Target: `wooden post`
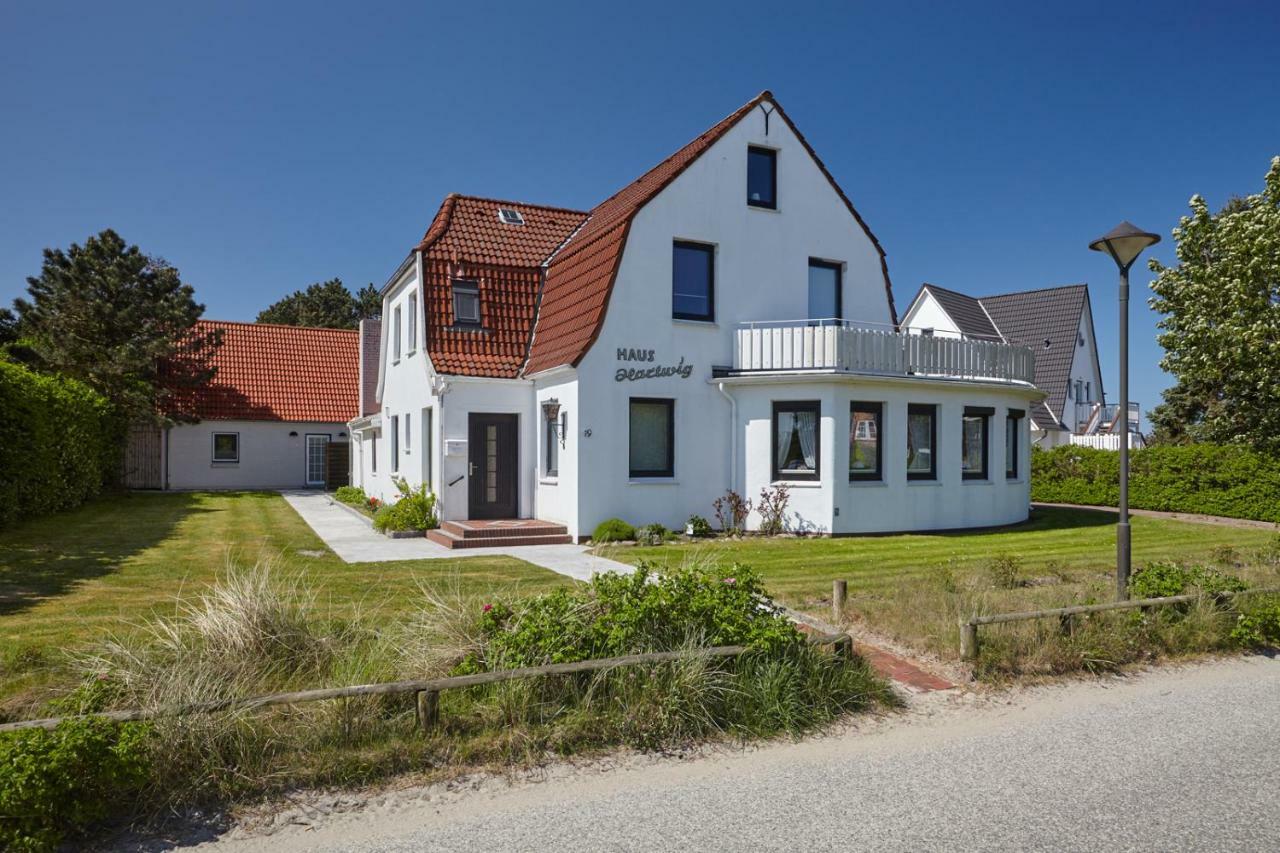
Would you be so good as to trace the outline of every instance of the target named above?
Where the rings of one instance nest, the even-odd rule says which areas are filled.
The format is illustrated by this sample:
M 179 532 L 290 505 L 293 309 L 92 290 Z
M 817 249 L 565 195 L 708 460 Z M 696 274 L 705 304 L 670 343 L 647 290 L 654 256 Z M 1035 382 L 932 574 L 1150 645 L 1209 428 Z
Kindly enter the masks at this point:
M 1075 627 L 1075 616 L 1072 614 L 1064 614 L 1059 617 L 1060 623 L 1060 633 L 1064 636 L 1070 636 L 1074 633 Z
M 844 580 L 834 580 L 833 585 L 832 608 L 833 618 L 837 625 L 843 621 L 845 607 L 847 599 L 847 582 Z
M 970 621 L 962 621 L 960 625 L 961 637 L 960 659 L 967 661 L 973 661 L 977 659 L 978 653 L 978 634 L 977 625 Z
M 439 692 L 434 690 L 426 690 L 416 693 L 417 721 L 419 726 L 423 731 L 428 731 L 436 727 L 439 722 Z
M 847 661 L 851 661 L 854 657 L 853 642 L 853 637 L 845 634 L 835 645 L 835 651 L 837 655 Z

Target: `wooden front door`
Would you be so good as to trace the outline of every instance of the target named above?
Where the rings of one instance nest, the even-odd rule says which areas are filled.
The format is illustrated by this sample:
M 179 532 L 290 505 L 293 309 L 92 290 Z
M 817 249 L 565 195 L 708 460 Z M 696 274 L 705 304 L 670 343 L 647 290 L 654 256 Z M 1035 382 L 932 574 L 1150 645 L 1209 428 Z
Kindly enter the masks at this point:
M 513 519 L 518 517 L 518 416 L 511 414 L 485 414 L 471 413 L 469 417 L 468 458 L 468 519 Z

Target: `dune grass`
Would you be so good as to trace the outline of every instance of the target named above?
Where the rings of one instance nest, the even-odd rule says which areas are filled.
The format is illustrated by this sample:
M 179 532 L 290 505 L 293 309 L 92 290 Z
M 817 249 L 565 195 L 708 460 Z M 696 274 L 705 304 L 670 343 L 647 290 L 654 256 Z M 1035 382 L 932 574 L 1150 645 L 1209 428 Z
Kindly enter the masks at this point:
M 281 496 L 273 493 L 133 493 L 109 496 L 72 511 L 32 520 L 0 534 L 0 716 L 6 715 L 5 699 L 56 681 L 63 654 L 118 633 L 128 633 L 149 617 L 173 613 L 180 603 L 206 590 L 231 560 L 250 563 L 268 559 L 283 572 L 293 572 L 304 578 L 317 596 L 312 611 L 331 619 L 388 618 L 416 606 L 420 585 L 446 581 L 466 593 L 531 594 L 574 583 L 567 578 L 516 559 L 487 557 L 358 564 L 346 564 L 330 551 Z

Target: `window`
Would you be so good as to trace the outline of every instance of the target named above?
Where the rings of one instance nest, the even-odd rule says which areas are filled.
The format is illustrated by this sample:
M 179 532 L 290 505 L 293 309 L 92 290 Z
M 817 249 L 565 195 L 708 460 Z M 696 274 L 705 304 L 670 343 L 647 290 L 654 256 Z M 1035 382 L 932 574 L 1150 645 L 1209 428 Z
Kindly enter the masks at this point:
M 433 492 L 432 485 L 432 433 L 433 411 L 430 407 L 422 409 L 421 426 L 422 433 L 420 445 L 422 460 L 423 481 Z
M 377 474 L 377 464 L 378 454 L 377 450 L 378 446 L 378 441 L 377 432 L 371 434 L 370 467 L 371 473 Z
M 633 478 L 674 477 L 674 399 L 631 398 L 629 422 L 629 475 Z
M 477 282 L 472 280 L 454 280 L 452 287 L 452 291 L 454 314 L 454 325 L 459 326 L 479 326 L 481 322 L 481 314 L 479 288 Z
M 549 477 L 558 477 L 558 465 L 559 451 L 562 439 L 567 429 L 567 412 L 561 411 L 558 419 L 554 420 L 543 419 L 545 432 L 544 451 L 544 459 L 545 475 Z
M 842 268 L 840 264 L 810 258 L 809 262 L 808 285 L 808 318 L 813 319 L 840 319 L 842 315 Z
M 409 295 L 408 302 L 408 352 L 411 354 L 416 351 L 417 345 L 417 328 L 418 300 L 416 291 Z
M 882 458 L 879 437 L 882 427 L 882 416 L 883 404 L 876 402 L 852 402 L 851 407 L 849 441 L 849 481 L 882 480 Z
M 975 407 L 965 407 L 962 422 L 962 478 L 968 480 L 986 480 L 990 471 L 988 461 L 990 417 L 995 413 L 993 408 Z
M 1093 397 L 1092 398 L 1091 382 L 1087 381 L 1086 380 L 1084 388 L 1085 397 L 1084 398 L 1086 402 L 1092 401 Z
M 675 240 L 673 250 L 673 293 L 672 314 L 673 318 L 709 321 L 714 321 L 714 247 L 708 245 Z
M 937 480 L 936 427 L 936 405 L 910 404 L 908 408 L 908 425 L 907 444 L 908 448 L 907 469 L 908 480 Z
M 239 434 L 234 432 L 219 432 L 212 435 L 212 462 L 217 463 L 239 463 Z
M 776 210 L 777 158 L 777 150 L 752 146 L 748 150 L 747 201 L 750 206 Z
M 774 480 L 818 480 L 820 476 L 820 403 L 816 401 L 797 402 L 774 402 L 772 443 Z
M 1020 421 L 1025 415 L 1024 410 L 1009 409 L 1006 418 L 1005 465 L 1007 479 L 1016 479 L 1018 475 L 1019 447 Z
M 407 456 L 411 452 L 412 438 L 411 413 L 404 414 L 404 451 Z
M 396 474 L 399 470 L 399 416 L 392 416 L 390 420 L 391 434 L 391 472 Z
M 525 221 L 521 213 L 516 210 L 508 208 L 500 208 L 498 212 L 500 221 L 505 224 L 512 225 L 523 225 Z
M 393 361 L 399 361 L 401 357 L 402 349 L 401 308 L 396 306 L 393 313 L 393 336 L 394 340 Z

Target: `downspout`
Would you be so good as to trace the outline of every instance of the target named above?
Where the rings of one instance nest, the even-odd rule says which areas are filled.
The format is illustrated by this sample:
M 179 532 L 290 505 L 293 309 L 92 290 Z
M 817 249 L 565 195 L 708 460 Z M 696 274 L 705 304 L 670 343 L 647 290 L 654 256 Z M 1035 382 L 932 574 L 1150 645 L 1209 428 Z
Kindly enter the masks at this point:
M 731 422 L 730 429 L 729 454 L 729 487 L 730 491 L 736 491 L 736 462 L 737 410 L 736 399 L 726 390 L 724 382 L 719 382 L 715 385 L 722 395 L 730 402 L 730 418 Z

